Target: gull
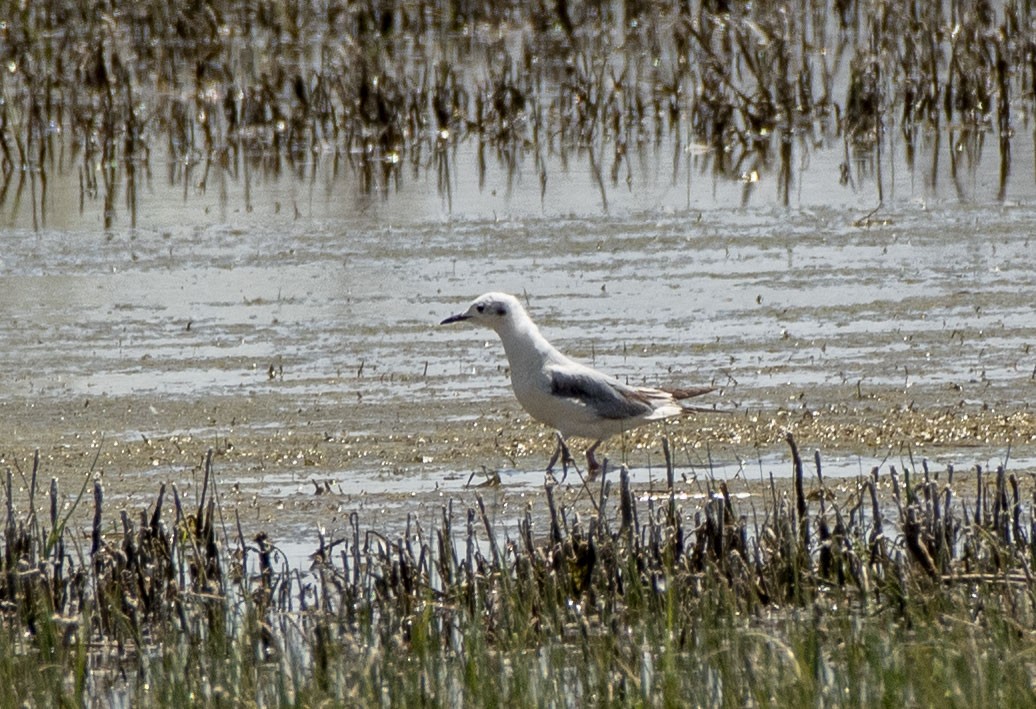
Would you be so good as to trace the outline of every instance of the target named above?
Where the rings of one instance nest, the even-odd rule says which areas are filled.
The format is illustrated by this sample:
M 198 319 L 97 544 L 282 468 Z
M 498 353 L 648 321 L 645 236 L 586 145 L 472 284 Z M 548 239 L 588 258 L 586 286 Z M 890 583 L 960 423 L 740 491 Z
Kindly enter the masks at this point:
M 697 410 L 682 404 L 683 400 L 714 391 L 711 387 L 681 389 L 634 387 L 569 358 L 558 350 L 542 335 L 517 298 L 508 294 L 491 292 L 478 297 L 467 310 L 442 320 L 440 325 L 466 321 L 495 330 L 502 343 L 508 360 L 513 391 L 520 404 L 532 417 L 557 431 L 558 445 L 548 464 L 547 473 L 551 473 L 560 453 L 564 467 L 572 460 L 564 440 L 570 436 L 588 438 L 595 442 L 585 451 L 590 477 L 601 471 L 593 453 L 605 439 L 644 424 Z

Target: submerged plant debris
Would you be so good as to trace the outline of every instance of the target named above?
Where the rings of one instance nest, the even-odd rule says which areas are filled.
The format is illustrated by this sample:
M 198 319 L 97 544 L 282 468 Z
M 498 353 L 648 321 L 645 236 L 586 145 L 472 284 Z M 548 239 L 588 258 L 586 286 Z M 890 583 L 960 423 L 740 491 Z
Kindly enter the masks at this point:
M 1033 565 L 1036 555 L 1033 485 L 1002 467 L 994 472 L 887 468 L 852 480 L 826 481 L 820 454 L 805 462 L 789 434 L 794 471 L 789 486 L 770 481 L 757 496 L 744 497 L 727 482 L 699 481 L 705 495 L 691 502 L 670 461 L 665 489 L 648 497 L 631 485 L 625 468 L 572 492 L 549 481 L 540 500 L 508 525 L 492 518 L 479 494 L 468 505 L 444 500 L 436 520 L 411 515 L 398 534 L 366 528 L 359 514 L 320 541 L 304 570 L 286 565 L 274 537 L 243 535 L 235 510 L 222 504 L 210 454 L 201 493 L 190 500 L 164 485 L 147 507 L 112 518 L 100 482 L 86 475 L 78 503 L 94 510 L 84 538 L 59 508 L 56 480 L 46 492 L 39 460 L 32 470 L 28 506 L 15 505 L 8 472 L 0 590 L 1 699 L 5 705 L 173 705 L 186 701 L 230 705 L 399 704 L 419 700 L 460 705 L 508 702 L 578 706 L 591 703 L 735 706 L 828 701 L 869 706 L 894 697 L 926 705 L 953 697 L 963 704 L 1019 705 L 1030 697 L 1036 673 L 1028 658 L 1036 645 Z

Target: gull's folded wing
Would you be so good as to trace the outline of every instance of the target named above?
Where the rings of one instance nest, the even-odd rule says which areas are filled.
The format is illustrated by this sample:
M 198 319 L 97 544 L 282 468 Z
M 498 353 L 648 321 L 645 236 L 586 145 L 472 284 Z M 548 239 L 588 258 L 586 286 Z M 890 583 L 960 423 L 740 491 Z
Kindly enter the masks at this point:
M 649 415 L 655 409 L 646 398 L 635 390 L 618 382 L 592 373 L 575 372 L 556 369 L 551 372 L 551 395 L 574 400 L 594 411 L 597 416 L 607 419 L 626 419 Z

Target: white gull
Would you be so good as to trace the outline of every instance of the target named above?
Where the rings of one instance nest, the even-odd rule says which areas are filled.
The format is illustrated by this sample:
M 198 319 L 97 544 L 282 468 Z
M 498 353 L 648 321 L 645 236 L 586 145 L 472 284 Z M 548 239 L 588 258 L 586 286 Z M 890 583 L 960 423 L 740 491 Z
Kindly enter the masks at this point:
M 444 319 L 440 325 L 466 321 L 493 329 L 501 339 L 509 364 L 512 387 L 519 402 L 532 417 L 558 431 L 558 445 L 546 469 L 550 472 L 561 453 L 563 466 L 571 460 L 563 437 L 572 436 L 589 438 L 595 441 L 586 451 L 589 474 L 593 475 L 601 470 L 593 454 L 604 439 L 643 424 L 696 410 L 681 404 L 683 400 L 714 391 L 711 387 L 681 389 L 632 387 L 565 356 L 544 338 L 516 297 L 507 294 L 491 292 L 478 297 L 467 310 Z

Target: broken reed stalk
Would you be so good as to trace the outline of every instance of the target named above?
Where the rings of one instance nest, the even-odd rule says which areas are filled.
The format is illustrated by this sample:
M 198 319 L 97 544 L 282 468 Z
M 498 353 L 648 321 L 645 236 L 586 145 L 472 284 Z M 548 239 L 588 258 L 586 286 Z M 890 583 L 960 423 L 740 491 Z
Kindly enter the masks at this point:
M 674 526 L 677 522 L 677 516 L 675 496 L 675 468 L 672 457 L 670 442 L 668 436 L 663 436 L 662 440 L 663 450 L 666 466 L 666 473 L 667 489 L 669 501 L 668 512 L 668 523 Z
M 809 530 L 808 507 L 804 490 L 804 476 L 803 463 L 793 436 L 789 431 L 786 435 L 786 440 L 791 450 L 793 461 L 793 471 L 797 518 L 802 547 L 809 547 Z

